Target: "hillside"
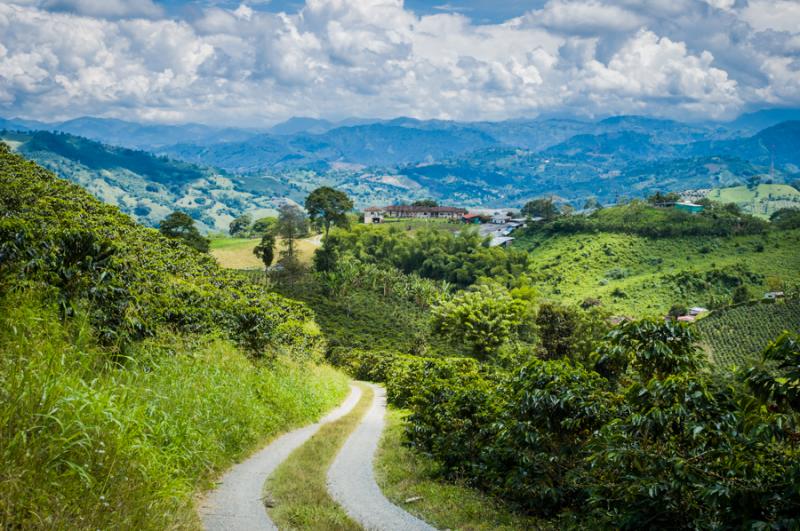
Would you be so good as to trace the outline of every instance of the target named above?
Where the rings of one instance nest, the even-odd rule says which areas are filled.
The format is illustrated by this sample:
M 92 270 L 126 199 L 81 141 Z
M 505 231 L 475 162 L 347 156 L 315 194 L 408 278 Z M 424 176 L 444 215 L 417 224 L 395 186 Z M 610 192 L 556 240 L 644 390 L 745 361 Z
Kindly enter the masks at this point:
M 770 304 L 745 304 L 716 311 L 696 323 L 704 345 L 708 349 L 715 365 L 720 368 L 726 370 L 733 365 L 744 368 L 755 362 L 766 345 L 785 331 L 800 333 L 800 300 L 793 299 Z
M 0 528 L 102 529 L 106 528 L 155 529 L 199 527 L 193 506 L 198 492 L 210 484 L 219 472 L 285 428 L 315 420 L 344 396 L 347 386 L 344 376 L 318 364 L 325 343 L 308 307 L 267 291 L 219 267 L 210 257 L 135 223 L 132 219 L 0 144 L 0 361 Z
M 105 203 L 116 206 L 142 223 L 155 226 L 172 211 L 179 207 L 197 220 L 203 230 L 227 230 L 229 222 L 246 210 L 263 215 L 273 212 L 280 197 L 297 195 L 292 186 L 261 178 L 256 183 L 210 169 L 139 151 L 105 145 L 82 137 L 38 131 L 29 133 L 2 133 L 0 139 L 15 150 L 61 176 L 81 185 Z
M 714 189 L 706 195 L 711 200 L 723 203 L 736 203 L 744 212 L 768 219 L 772 213 L 783 208 L 800 208 L 800 191 L 790 185 L 774 184 L 760 184 L 755 187 L 742 186 Z
M 767 279 L 774 278 L 793 286 L 800 286 L 800 255 L 796 252 L 800 239 L 800 230 L 772 231 L 758 235 L 722 236 L 675 235 L 655 238 L 624 231 L 607 232 L 601 230 L 573 233 L 551 233 L 544 231 L 518 237 L 513 246 L 530 251 L 532 275 L 541 294 L 548 298 L 578 303 L 588 299 L 599 299 L 606 308 L 619 315 L 642 316 L 663 316 L 673 304 L 713 307 L 729 301 L 733 289 L 741 283 L 747 286 L 755 298 L 768 291 Z M 665 227 L 655 221 L 658 231 Z

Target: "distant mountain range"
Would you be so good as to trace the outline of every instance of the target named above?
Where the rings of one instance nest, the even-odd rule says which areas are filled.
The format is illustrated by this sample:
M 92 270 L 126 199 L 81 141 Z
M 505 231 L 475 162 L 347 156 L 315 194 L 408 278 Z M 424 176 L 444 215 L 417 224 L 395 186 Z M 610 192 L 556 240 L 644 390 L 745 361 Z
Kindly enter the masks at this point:
M 338 122 L 309 118 L 293 118 L 264 131 L 199 125 L 154 125 L 99 118 L 83 118 L 52 124 L 18 119 L 0 119 L 5 138 L 30 157 L 93 189 L 98 195 L 154 225 L 166 210 L 175 206 L 188 210 L 209 229 L 223 229 L 229 218 L 244 210 L 267 211 L 285 198 L 298 201 L 310 190 L 322 184 L 337 186 L 352 194 L 358 206 L 428 197 L 469 206 L 518 205 L 531 198 L 548 194 L 579 207 L 590 195 L 608 203 L 622 196 L 643 196 L 655 190 L 678 190 L 738 185 L 754 177 L 788 183 L 800 179 L 800 109 L 773 109 L 745 115 L 729 123 L 686 123 L 640 116 L 617 116 L 595 121 L 555 118 L 463 123 L 450 121 L 401 118 L 390 120 L 351 119 Z M 133 152 L 112 145 L 141 150 Z

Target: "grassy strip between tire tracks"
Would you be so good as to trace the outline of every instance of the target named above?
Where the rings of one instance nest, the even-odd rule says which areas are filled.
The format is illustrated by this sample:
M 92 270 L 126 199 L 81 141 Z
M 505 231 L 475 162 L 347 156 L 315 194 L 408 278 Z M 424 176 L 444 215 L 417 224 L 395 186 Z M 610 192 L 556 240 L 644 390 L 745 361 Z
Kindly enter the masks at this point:
M 379 445 L 375 463 L 376 479 L 385 496 L 400 507 L 440 529 L 475 530 L 501 530 L 548 529 L 546 522 L 515 514 L 498 502 L 474 489 L 438 478 L 436 463 L 417 454 L 403 444 L 403 428 L 405 412 L 389 409 L 387 415 L 387 426 Z
M 325 425 L 305 444 L 293 452 L 268 480 L 265 487 L 267 504 L 273 506 L 267 510 L 270 516 L 279 529 L 354 530 L 361 529 L 328 494 L 326 481 L 327 471 L 341 447 L 366 413 L 372 402 L 374 394 L 371 387 L 358 383 L 364 393 L 352 411 L 337 421 Z

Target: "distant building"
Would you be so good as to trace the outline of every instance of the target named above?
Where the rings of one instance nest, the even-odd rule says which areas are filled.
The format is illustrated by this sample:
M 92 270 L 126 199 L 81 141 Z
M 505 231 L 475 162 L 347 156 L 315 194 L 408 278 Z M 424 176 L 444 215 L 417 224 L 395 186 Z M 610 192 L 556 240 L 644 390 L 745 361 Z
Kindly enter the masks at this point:
M 764 298 L 766 299 L 770 299 L 775 300 L 780 298 L 784 298 L 785 294 L 783 291 L 774 291 L 772 292 L 768 292 L 764 294 Z
M 504 237 L 492 237 L 489 243 L 489 247 L 499 247 L 497 246 L 507 247 L 513 242 L 514 238 L 508 237 L 502 236 Z
M 692 315 L 683 315 L 685 316 L 681 316 L 677 317 L 677 321 L 682 322 L 686 322 L 690 323 L 695 321 L 696 320 L 696 316 Z
M 695 214 L 703 212 L 705 206 L 694 203 L 686 201 L 682 201 L 674 204 L 675 209 Z
M 383 209 L 376 207 L 369 207 L 364 210 L 364 224 L 378 224 L 383 223 L 384 219 Z
M 696 316 L 701 314 L 703 313 L 707 313 L 709 310 L 703 307 L 693 307 L 689 309 L 688 315 L 692 316 Z
M 376 223 L 374 220 L 379 219 L 378 223 L 383 222 L 385 218 L 405 218 L 428 219 L 442 219 L 457 220 L 467 214 L 467 210 L 459 208 L 440 206 L 433 207 L 401 205 L 393 205 L 384 207 L 370 207 L 365 210 L 365 223 Z M 369 215 L 372 221 L 367 221 Z
M 462 216 L 462 221 L 466 223 L 479 224 L 483 223 L 483 215 L 476 213 L 467 213 Z

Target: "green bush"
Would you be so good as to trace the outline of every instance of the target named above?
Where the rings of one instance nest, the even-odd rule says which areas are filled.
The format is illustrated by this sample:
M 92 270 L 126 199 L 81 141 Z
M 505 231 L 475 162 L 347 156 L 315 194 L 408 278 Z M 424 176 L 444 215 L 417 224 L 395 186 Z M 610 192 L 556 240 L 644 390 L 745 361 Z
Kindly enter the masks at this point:
M 320 335 L 312 333 L 315 327 L 296 326 L 289 335 L 277 328 L 283 322 L 311 323 L 313 315 L 304 305 L 284 298 L 232 272 L 221 269 L 211 257 L 202 255 L 178 240 L 165 238 L 156 231 L 138 225 L 114 207 L 104 205 L 76 186 L 10 152 L 4 144 L 0 145 L 0 253 L 4 260 L 0 270 L 0 289 L 7 290 L 24 283 L 54 288 L 66 316 L 79 306 L 86 309 L 97 332 L 108 346 L 114 346 L 124 353 L 129 343 L 152 335 L 165 325 L 190 334 L 220 332 L 237 341 L 256 357 L 276 348 L 302 359 L 319 356 L 323 346 Z

